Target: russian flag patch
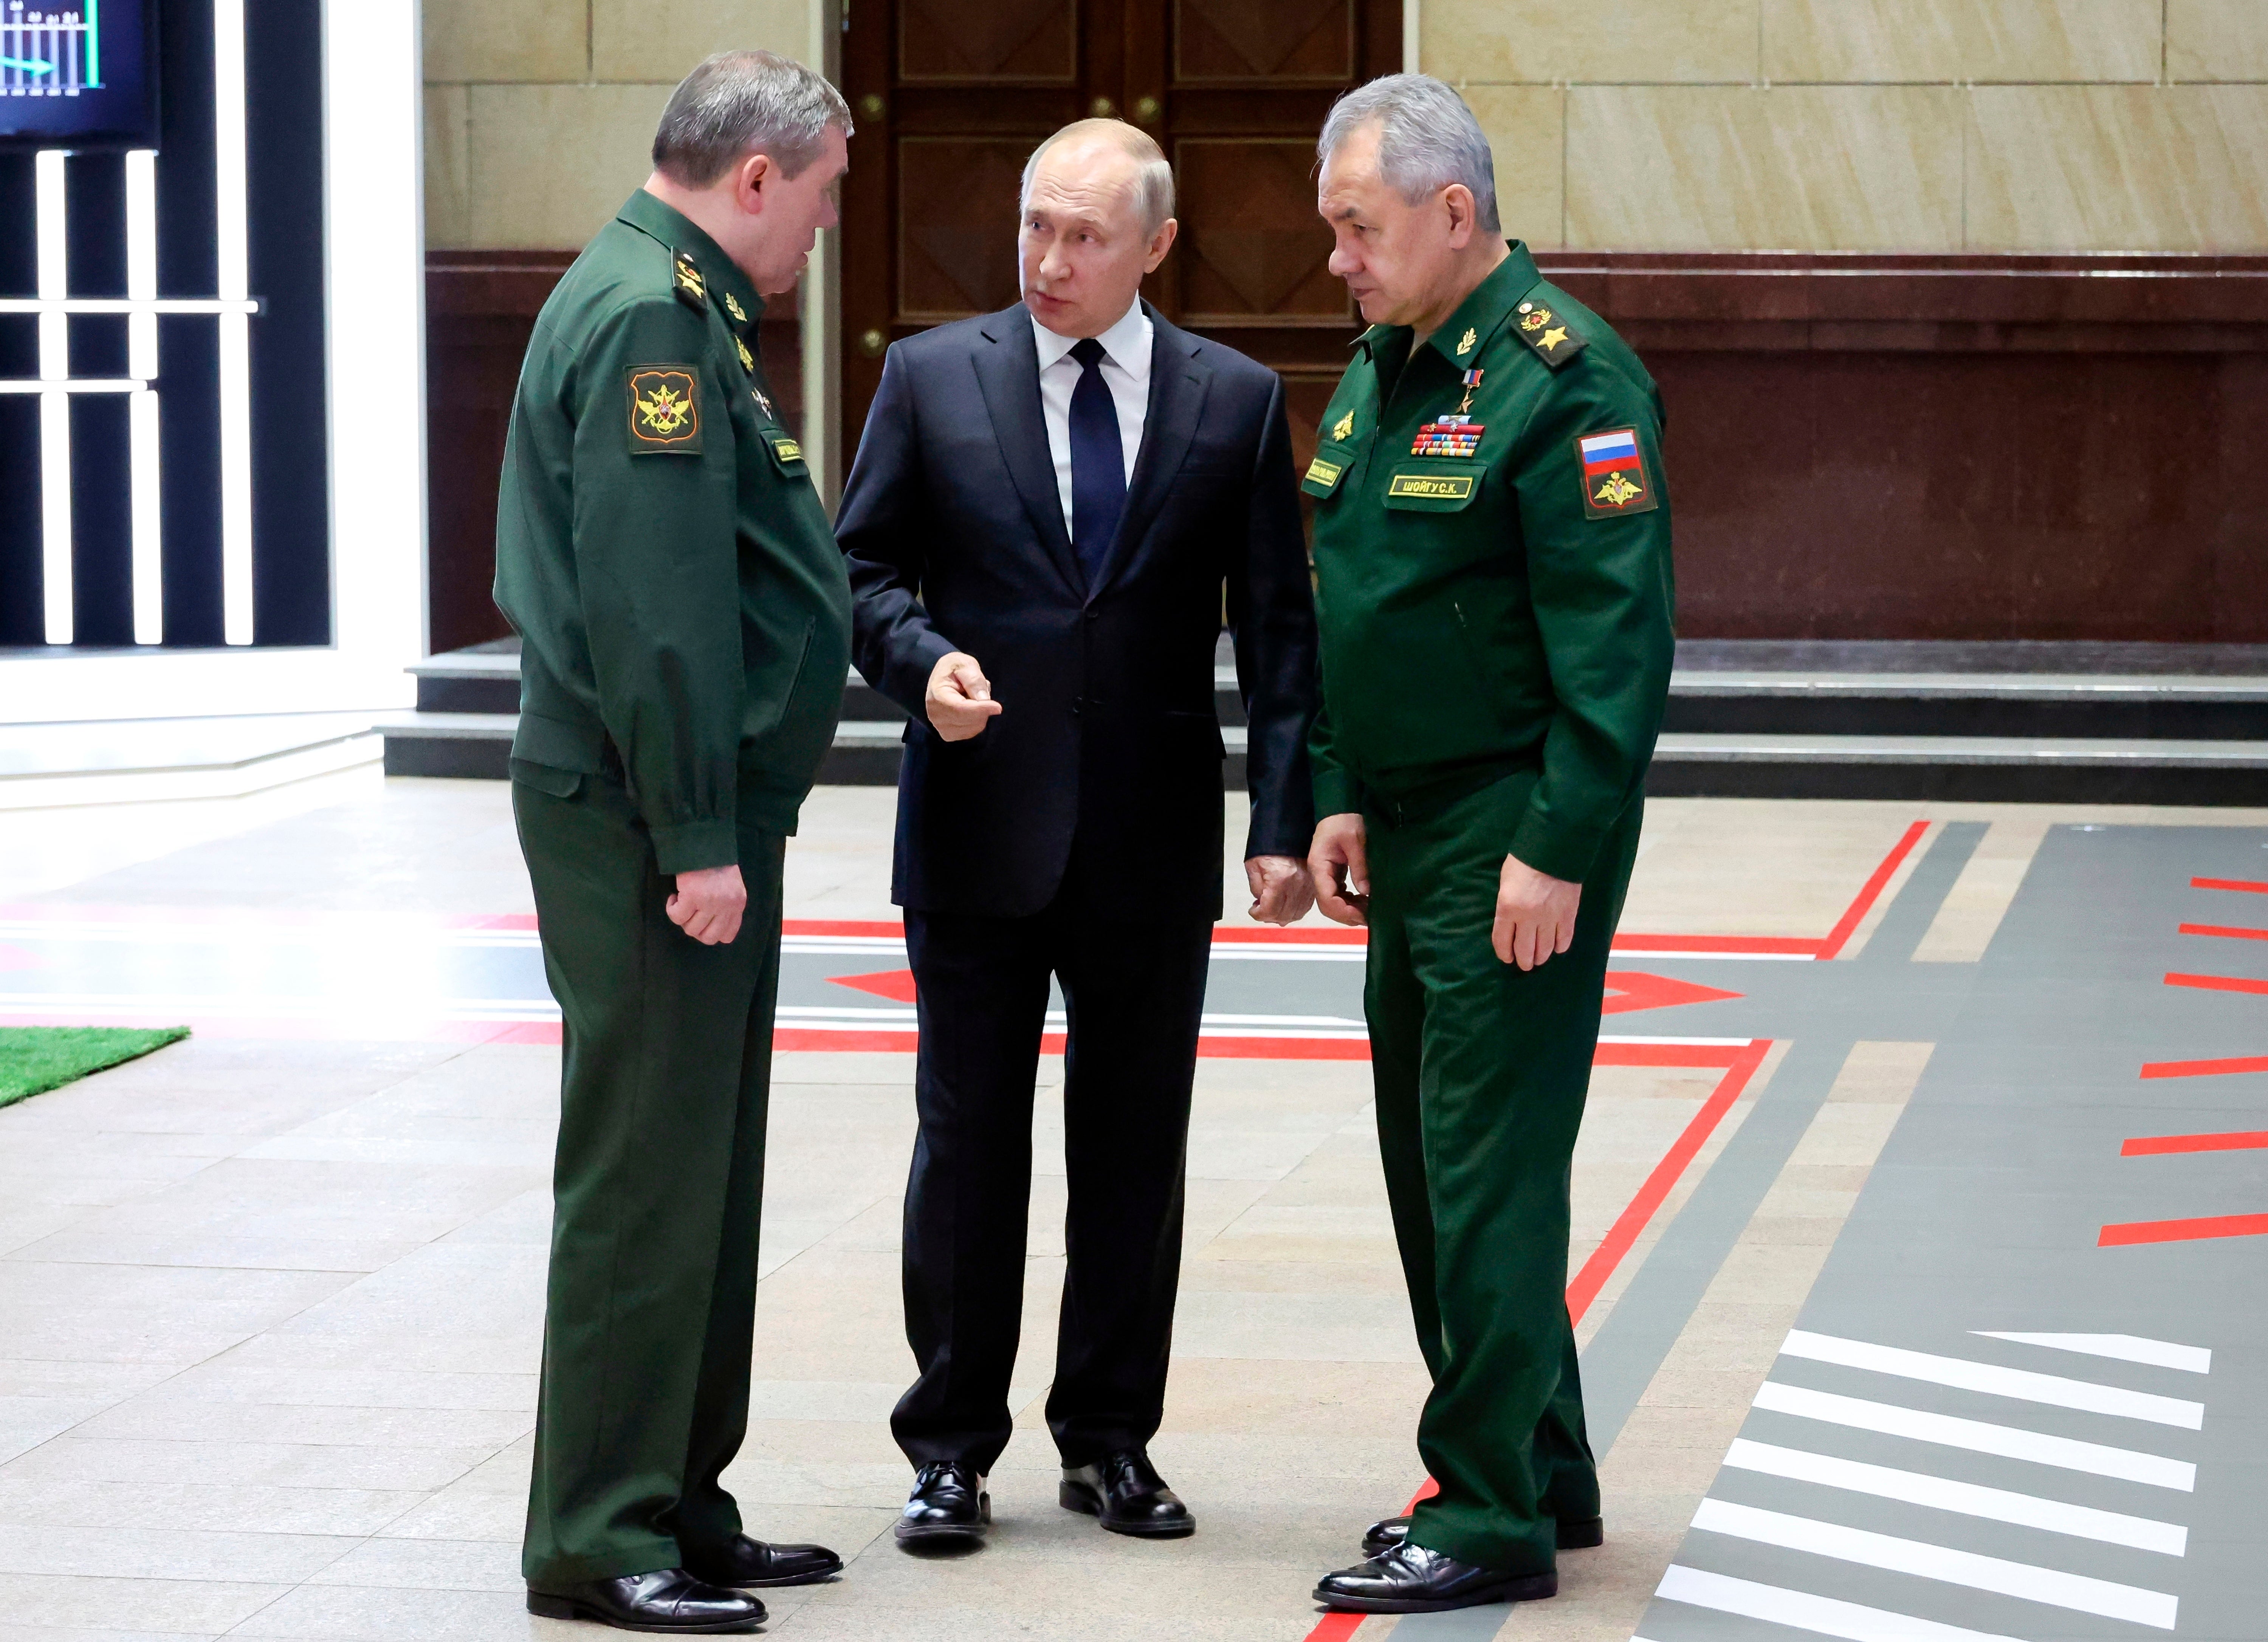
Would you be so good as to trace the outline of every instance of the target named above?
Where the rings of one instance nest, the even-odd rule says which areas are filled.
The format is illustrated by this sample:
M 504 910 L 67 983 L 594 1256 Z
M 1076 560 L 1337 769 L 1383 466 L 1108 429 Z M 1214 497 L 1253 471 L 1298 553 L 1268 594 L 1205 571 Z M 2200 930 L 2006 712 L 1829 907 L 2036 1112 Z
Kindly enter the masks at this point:
M 1579 437 L 1575 442 L 1586 517 L 1597 519 L 1654 510 L 1659 502 L 1645 466 L 1635 428 L 1623 428 Z

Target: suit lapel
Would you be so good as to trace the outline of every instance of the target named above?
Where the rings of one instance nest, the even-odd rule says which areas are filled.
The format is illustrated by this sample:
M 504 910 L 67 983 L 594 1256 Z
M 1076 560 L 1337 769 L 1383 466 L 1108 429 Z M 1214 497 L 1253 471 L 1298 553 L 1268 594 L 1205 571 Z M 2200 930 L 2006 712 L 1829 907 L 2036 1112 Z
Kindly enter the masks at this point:
M 1143 439 L 1125 507 L 1101 585 L 1107 586 L 1132 560 L 1163 504 L 1189 447 L 1210 384 L 1211 372 L 1202 362 L 1197 339 L 1166 320 L 1145 303 L 1153 328 L 1151 384 Z
M 1037 355 L 1028 313 L 1020 305 L 990 317 L 979 332 L 987 340 L 973 350 L 973 363 L 1002 456 L 1028 516 L 1054 563 L 1075 593 L 1085 585 L 1064 523 L 1038 383 Z

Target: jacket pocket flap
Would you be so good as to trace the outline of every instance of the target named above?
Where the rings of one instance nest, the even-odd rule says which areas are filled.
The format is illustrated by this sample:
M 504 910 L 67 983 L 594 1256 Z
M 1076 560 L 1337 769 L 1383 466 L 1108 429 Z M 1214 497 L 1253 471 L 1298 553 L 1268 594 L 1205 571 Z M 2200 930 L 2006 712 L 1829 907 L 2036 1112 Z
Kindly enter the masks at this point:
M 1302 480 L 1300 488 L 1313 496 L 1328 497 L 1336 491 L 1352 460 L 1352 452 L 1343 445 L 1325 444 L 1319 447 Z
M 585 779 L 584 774 L 532 762 L 515 756 L 509 761 L 510 776 L 513 781 L 553 797 L 563 799 L 574 797 Z
M 512 760 L 567 771 L 595 773 L 602 769 L 603 731 L 595 725 L 586 726 L 523 711 L 519 716 L 512 750 Z

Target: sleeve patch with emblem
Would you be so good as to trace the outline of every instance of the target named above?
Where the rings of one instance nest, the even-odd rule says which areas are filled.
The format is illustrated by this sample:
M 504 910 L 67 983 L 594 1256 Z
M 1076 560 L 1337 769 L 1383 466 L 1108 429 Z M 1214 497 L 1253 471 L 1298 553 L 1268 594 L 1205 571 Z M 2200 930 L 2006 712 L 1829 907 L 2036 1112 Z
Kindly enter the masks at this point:
M 1596 519 L 1652 511 L 1660 505 L 1656 490 L 1646 468 L 1635 428 L 1625 428 L 1579 437 L 1576 443 L 1586 516 Z
M 626 373 L 629 409 L 630 448 L 632 454 L 670 453 L 699 454 L 703 447 L 697 369 L 690 365 L 666 364 L 631 367 Z

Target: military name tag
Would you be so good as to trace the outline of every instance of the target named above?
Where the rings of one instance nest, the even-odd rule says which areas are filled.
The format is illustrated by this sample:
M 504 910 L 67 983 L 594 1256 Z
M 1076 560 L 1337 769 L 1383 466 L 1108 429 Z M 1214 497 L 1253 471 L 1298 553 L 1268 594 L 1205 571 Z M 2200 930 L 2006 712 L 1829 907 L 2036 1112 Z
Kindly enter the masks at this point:
M 1469 500 L 1473 493 L 1475 480 L 1470 475 L 1418 475 L 1396 473 L 1390 480 L 1388 494 L 1389 498 L 1403 497 L 1459 501 Z
M 803 455 L 799 442 L 791 438 L 778 438 L 772 440 L 773 448 L 783 462 L 802 460 Z
M 630 447 L 631 453 L 700 453 L 702 447 L 696 367 L 684 364 L 632 366 L 626 373 L 629 409 Z
M 1340 465 L 1328 461 L 1319 456 L 1312 460 L 1305 476 L 1307 482 L 1329 487 L 1336 483 L 1344 470 Z

